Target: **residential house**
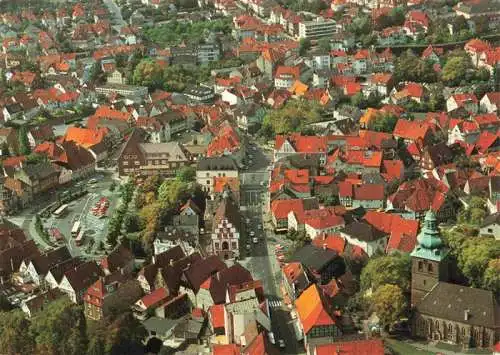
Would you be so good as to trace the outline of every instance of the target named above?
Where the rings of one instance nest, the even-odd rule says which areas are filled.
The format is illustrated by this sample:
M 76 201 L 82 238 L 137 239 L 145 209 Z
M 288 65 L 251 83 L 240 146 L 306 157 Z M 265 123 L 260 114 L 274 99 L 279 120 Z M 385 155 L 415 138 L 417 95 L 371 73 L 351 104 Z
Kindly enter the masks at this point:
M 421 168 L 424 170 L 432 170 L 438 167 L 452 162 L 454 156 L 453 152 L 450 147 L 445 144 L 443 142 L 430 146 L 425 146 L 420 163 Z
M 18 149 L 19 142 L 16 130 L 10 127 L 0 128 L 0 152 L 1 156 L 14 155 L 18 153 L 19 147 Z
M 278 66 L 274 75 L 274 84 L 275 88 L 280 89 L 290 89 L 297 80 L 300 80 L 300 66 Z
M 286 297 L 292 302 L 296 300 L 304 290 L 305 290 L 312 284 L 313 280 L 308 274 L 308 270 L 299 262 L 290 262 L 283 265 L 281 269 L 282 277 L 281 284 L 286 293 Z
M 200 288 L 195 296 L 196 302 L 195 306 L 207 312 L 212 305 L 224 304 L 226 301 L 227 290 L 232 286 L 239 286 L 253 281 L 253 279 L 250 272 L 238 263 L 236 263 L 231 266 L 220 271 L 210 276 L 200 285 Z
M 287 157 L 295 155 L 307 156 L 311 157 L 318 156 L 321 167 L 326 163 L 327 151 L 327 144 L 326 137 L 316 136 L 303 136 L 299 134 L 292 134 L 288 136 L 277 135 L 275 140 L 274 153 L 274 162 L 276 162 Z
M 30 147 L 33 150 L 38 145 L 47 140 L 50 140 L 55 138 L 53 127 L 47 124 L 45 125 L 38 125 L 34 127 L 30 127 L 27 133 L 27 135 Z
M 360 248 L 370 257 L 378 251 L 384 252 L 387 245 L 387 234 L 368 223 L 362 222 L 354 221 L 341 230 L 341 235 L 349 244 Z
M 289 260 L 291 262 L 299 262 L 309 271 L 311 276 L 320 284 L 327 284 L 332 278 L 341 276 L 345 272 L 346 268 L 345 263 L 338 253 L 332 250 L 322 247 L 319 248 L 311 244 L 307 244 L 296 250 Z
M 297 322 L 301 333 L 301 337 L 304 341 L 304 346 L 307 350 L 310 345 L 321 343 L 331 343 L 338 339 L 342 333 L 338 317 L 331 308 L 318 285 L 312 284 L 295 300 L 295 307 L 297 312 L 298 318 Z
M 133 271 L 134 265 L 134 256 L 132 252 L 127 248 L 121 244 L 117 247 L 106 256 L 101 259 L 100 265 L 105 275 L 109 275 L 116 272 L 119 272 L 123 274 L 128 275 Z
M 60 263 L 64 262 L 71 258 L 71 255 L 66 247 L 62 247 L 48 251 L 47 253 L 35 255 L 32 259 L 24 259 L 19 268 L 19 275 L 14 276 L 14 280 L 20 284 L 29 283 L 33 283 L 38 286 L 44 286 L 44 281 L 49 269 Z
M 483 236 L 491 236 L 495 237 L 496 240 L 500 240 L 500 212 L 497 212 L 484 218 L 480 228 L 479 234 Z
M 290 211 L 299 214 L 301 214 L 305 210 L 319 209 L 319 201 L 315 198 L 308 198 L 306 199 L 292 199 L 276 200 L 272 201 L 270 207 L 272 220 L 275 231 L 278 232 L 288 231 L 289 226 L 288 225 Z
M 456 94 L 452 95 L 446 100 L 446 104 L 447 112 L 451 112 L 460 108 L 472 114 L 476 114 L 478 111 L 478 99 L 474 94 L 470 93 L 464 93 L 460 94 Z
M 118 274 L 105 277 L 101 277 L 88 288 L 83 295 L 84 311 L 85 317 L 90 320 L 99 321 L 106 319 L 108 316 L 127 311 L 136 300 L 142 296 L 143 292 L 137 280 L 128 280 L 119 272 Z
M 102 276 L 102 272 L 96 263 L 92 261 L 88 261 L 69 270 L 65 273 L 58 287 L 60 291 L 66 294 L 73 303 L 81 303 L 83 299 L 84 294 L 89 286 L 99 279 L 100 276 Z
M 394 138 L 401 139 L 408 145 L 416 141 L 420 141 L 424 144 L 429 144 L 432 136 L 432 133 L 429 126 L 426 122 L 403 120 L 405 119 L 399 119 L 396 124 L 393 133 Z

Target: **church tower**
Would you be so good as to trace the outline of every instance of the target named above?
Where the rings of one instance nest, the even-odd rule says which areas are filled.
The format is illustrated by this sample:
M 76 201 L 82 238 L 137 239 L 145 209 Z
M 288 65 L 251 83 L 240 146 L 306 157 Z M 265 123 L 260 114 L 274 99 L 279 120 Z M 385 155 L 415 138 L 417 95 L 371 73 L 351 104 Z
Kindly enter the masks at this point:
M 418 244 L 411 253 L 412 265 L 411 296 L 411 305 L 413 306 L 419 303 L 422 298 L 440 281 L 448 281 L 448 257 L 449 250 L 445 247 L 441 238 L 437 223 L 436 217 L 433 211 L 429 210 L 426 214 L 423 227 L 417 238 Z

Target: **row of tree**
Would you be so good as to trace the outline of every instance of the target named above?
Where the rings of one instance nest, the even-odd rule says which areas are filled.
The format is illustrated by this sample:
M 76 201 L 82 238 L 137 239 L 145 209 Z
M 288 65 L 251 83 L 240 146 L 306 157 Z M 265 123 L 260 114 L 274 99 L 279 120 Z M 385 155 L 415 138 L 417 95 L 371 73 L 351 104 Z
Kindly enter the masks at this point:
M 117 245 L 118 238 L 122 233 L 122 227 L 124 220 L 124 218 L 128 210 L 129 205 L 132 200 L 135 189 L 135 180 L 131 178 L 124 184 L 120 185 L 120 195 L 121 201 L 110 220 L 108 225 L 108 229 L 107 240 L 109 245 L 113 247 Z
M 143 354 L 144 350 L 141 342 L 146 334 L 145 330 L 130 313 L 124 313 L 116 318 L 107 320 L 100 323 L 95 323 L 86 321 L 81 307 L 71 303 L 67 298 L 62 298 L 51 303 L 43 310 L 30 319 L 27 319 L 22 311 L 16 310 L 5 312 L 0 312 L 0 346 L 2 353 L 10 355 L 19 354 L 23 355 L 40 354 L 67 355 L 100 355 Z

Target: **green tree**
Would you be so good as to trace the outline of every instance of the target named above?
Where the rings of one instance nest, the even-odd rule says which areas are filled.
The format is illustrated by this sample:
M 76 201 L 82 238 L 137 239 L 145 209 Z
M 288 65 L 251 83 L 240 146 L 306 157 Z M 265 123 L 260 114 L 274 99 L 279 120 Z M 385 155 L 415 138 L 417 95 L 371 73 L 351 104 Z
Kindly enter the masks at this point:
M 301 100 L 293 100 L 287 102 L 281 109 L 269 111 L 264 117 L 263 124 L 263 132 L 270 132 L 274 137 L 274 134 L 284 134 L 301 131 L 303 127 L 308 124 L 320 121 L 321 117 L 322 109 L 319 104 L 313 101 Z
M 106 337 L 105 354 L 114 355 L 128 354 L 133 355 L 137 354 L 138 355 L 144 353 L 142 342 L 146 335 L 146 331 L 142 324 L 133 317 L 130 312 L 122 314 L 107 327 L 106 332 Z
M 14 308 L 5 295 L 0 295 L 0 312 L 3 312 L 12 310 Z
M 411 50 L 406 51 L 397 59 L 395 64 L 394 75 L 397 82 L 406 81 L 410 81 L 426 83 L 431 83 L 436 81 L 437 77 L 436 73 L 433 68 L 433 62 L 423 60 L 415 55 Z
M 308 38 L 302 38 L 299 42 L 299 54 L 301 55 L 305 55 L 312 45 L 311 40 Z
M 462 272 L 467 278 L 473 287 L 480 287 L 483 285 L 485 272 L 489 265 L 490 260 L 500 258 L 500 244 L 494 238 L 480 237 L 470 239 L 466 240 L 463 248 L 461 252 L 458 256 L 458 265 Z
M 470 68 L 470 60 L 464 56 L 455 56 L 448 59 L 444 67 L 443 68 L 441 78 L 446 82 L 452 85 L 458 85 L 463 80 L 464 80 L 468 69 Z
M 185 183 L 190 182 L 194 182 L 196 179 L 196 169 L 192 166 L 185 166 L 178 170 L 178 171 L 176 175 L 176 179 L 180 181 Z
M 138 63 L 134 70 L 133 77 L 133 84 L 139 85 L 146 86 L 151 89 L 160 88 L 163 82 L 163 71 L 159 64 L 153 60 L 149 58 L 145 58 Z
M 31 152 L 31 148 L 29 142 L 27 132 L 28 134 L 27 127 L 24 125 L 18 129 L 18 135 L 19 153 L 22 155 L 29 155 Z
M 370 289 L 374 291 L 385 284 L 398 285 L 403 291 L 407 292 L 410 286 L 411 266 L 411 261 L 409 256 L 405 254 L 395 253 L 390 255 L 375 257 L 371 258 L 363 269 L 360 278 L 361 288 L 364 292 Z
M 82 309 L 78 306 L 72 303 L 66 298 L 62 298 L 49 304 L 47 308 L 35 316 L 32 321 L 29 331 L 34 337 L 38 348 L 53 354 L 70 355 L 78 355 L 86 353 L 87 345 L 86 321 Z
M 482 288 L 484 288 L 493 291 L 496 295 L 500 294 L 500 258 L 496 258 L 489 261 L 488 266 L 485 271 L 482 282 Z
M 391 113 L 379 113 L 376 118 L 370 121 L 369 125 L 369 129 L 374 131 L 381 132 L 391 133 L 393 132 L 395 127 L 398 120 L 397 116 Z
M 0 312 L 0 344 L 1 352 L 10 355 L 15 355 L 19 354 L 24 355 L 33 354 L 34 347 L 35 345 L 33 337 L 26 331 L 29 327 L 30 323 L 25 317 L 21 310 L 14 310 L 16 311 L 4 312 Z
M 123 222 L 123 229 L 128 233 L 134 233 L 139 231 L 140 229 L 140 221 L 139 217 L 135 214 L 129 214 L 131 213 L 124 215 Z
M 380 286 L 373 294 L 370 298 L 372 309 L 376 313 L 380 320 L 382 326 L 386 329 L 399 320 L 406 308 L 407 304 L 406 300 L 400 287 L 392 284 L 385 284 L 387 285 Z

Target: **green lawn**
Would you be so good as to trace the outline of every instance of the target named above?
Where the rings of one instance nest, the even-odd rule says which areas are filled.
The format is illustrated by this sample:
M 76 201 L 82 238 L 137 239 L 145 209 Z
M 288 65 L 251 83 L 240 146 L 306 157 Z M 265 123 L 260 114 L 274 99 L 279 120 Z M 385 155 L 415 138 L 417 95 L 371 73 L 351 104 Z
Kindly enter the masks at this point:
M 385 339 L 385 342 L 388 347 L 392 350 L 393 350 L 395 354 L 402 355 L 434 355 L 435 353 L 424 350 L 420 350 L 414 347 L 407 343 L 392 339 Z

